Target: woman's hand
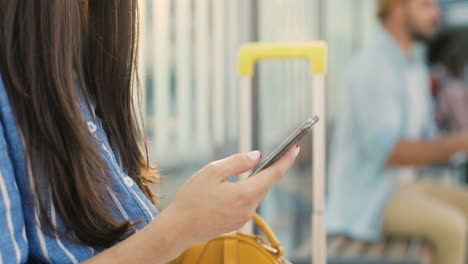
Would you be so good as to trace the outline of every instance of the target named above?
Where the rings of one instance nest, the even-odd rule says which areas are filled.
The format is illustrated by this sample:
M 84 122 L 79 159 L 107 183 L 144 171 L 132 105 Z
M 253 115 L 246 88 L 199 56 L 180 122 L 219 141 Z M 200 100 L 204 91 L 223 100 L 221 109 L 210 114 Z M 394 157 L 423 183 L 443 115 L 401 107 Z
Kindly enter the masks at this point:
M 226 179 L 250 170 L 257 165 L 261 157 L 261 153 L 257 151 L 244 154 L 237 154 L 225 159 L 213 162 L 196 173 L 185 185 L 180 191 L 173 202 L 159 217 L 174 219 L 178 219 L 178 229 L 185 234 L 190 246 L 207 241 L 222 234 L 233 231 L 240 228 L 250 220 L 270 188 L 282 178 L 293 163 L 300 149 L 298 145 L 292 149 L 272 166 L 252 177 L 238 182 L 230 182 Z
M 267 193 L 270 188 L 282 178 L 287 170 L 293 163 L 299 151 L 299 147 L 294 147 L 273 165 L 252 177 L 235 183 L 226 180 L 231 177 L 250 170 L 256 166 L 261 157 L 261 152 L 252 152 L 245 154 L 239 154 L 212 163 L 202 169 L 192 177 L 180 191 L 171 205 L 159 215 L 152 223 L 128 238 L 85 262 L 87 264 L 114 263 L 118 264 L 141 263 L 166 263 L 175 258 L 189 248 L 199 243 L 204 242 L 223 234 L 238 229 L 251 219 L 256 209 Z

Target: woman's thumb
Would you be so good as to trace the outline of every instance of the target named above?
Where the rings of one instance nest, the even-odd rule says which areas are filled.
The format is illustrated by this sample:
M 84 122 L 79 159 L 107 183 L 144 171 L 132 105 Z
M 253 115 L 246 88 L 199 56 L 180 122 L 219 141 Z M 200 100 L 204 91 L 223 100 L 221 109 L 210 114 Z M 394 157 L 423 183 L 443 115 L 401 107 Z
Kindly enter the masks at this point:
M 220 178 L 220 180 L 224 180 L 235 175 L 241 174 L 250 170 L 254 168 L 258 163 L 262 157 L 262 152 L 258 151 L 253 151 L 246 153 L 242 153 L 233 155 L 227 158 L 213 162 L 207 167 L 212 169 Z

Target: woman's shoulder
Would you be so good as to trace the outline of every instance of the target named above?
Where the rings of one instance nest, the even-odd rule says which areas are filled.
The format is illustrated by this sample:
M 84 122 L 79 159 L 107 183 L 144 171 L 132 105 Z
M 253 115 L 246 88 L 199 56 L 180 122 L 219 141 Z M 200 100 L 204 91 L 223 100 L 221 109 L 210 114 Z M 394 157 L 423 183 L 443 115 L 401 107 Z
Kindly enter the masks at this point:
M 4 126 L 7 124 L 4 120 L 4 115 L 5 117 L 7 113 L 11 113 L 11 109 L 10 104 L 5 86 L 1 74 L 0 75 L 0 133 L 0 141 L 4 142 L 4 136 L 5 131 Z
M 8 96 L 3 78 L 1 74 L 0 75 L 0 112 L 6 112 L 11 113 L 11 108 Z M 3 113 L 0 117 L 0 119 L 3 115 Z
M 3 78 L 0 73 L 0 123 L 3 127 L 3 129 L 8 130 L 8 127 L 12 126 L 14 124 L 13 120 L 14 120 L 11 107 L 10 102 Z
M 16 121 L 11 106 L 8 94 L 2 77 L 0 73 L 0 137 L 4 144 L 8 146 L 9 152 L 13 162 L 20 161 L 24 160 L 24 156 L 23 147 L 21 136 L 17 126 Z

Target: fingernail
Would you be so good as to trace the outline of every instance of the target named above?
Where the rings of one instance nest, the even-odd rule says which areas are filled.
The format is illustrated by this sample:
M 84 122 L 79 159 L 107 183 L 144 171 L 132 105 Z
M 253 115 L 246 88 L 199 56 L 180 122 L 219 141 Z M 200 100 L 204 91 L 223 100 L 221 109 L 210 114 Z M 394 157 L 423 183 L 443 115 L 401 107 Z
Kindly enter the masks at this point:
M 252 151 L 248 153 L 247 154 L 248 157 L 253 161 L 257 161 L 261 159 L 262 155 L 262 153 L 261 152 L 257 150 L 258 151 Z
M 300 151 L 301 147 L 298 145 L 296 145 L 295 152 L 294 152 L 296 157 L 297 157 Z

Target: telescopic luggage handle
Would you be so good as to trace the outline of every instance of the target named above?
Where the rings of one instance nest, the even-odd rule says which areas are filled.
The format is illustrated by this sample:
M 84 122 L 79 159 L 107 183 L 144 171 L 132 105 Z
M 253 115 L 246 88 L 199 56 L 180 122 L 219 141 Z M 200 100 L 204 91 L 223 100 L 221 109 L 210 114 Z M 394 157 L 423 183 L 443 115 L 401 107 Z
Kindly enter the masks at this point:
M 240 107 L 240 151 L 245 152 L 250 151 L 252 147 L 252 78 L 254 74 L 255 65 L 258 61 L 268 59 L 306 59 L 310 61 L 311 65 L 311 74 L 313 74 L 313 106 L 312 113 L 319 116 L 321 120 L 314 129 L 313 138 L 313 184 L 312 188 L 313 194 L 313 214 L 311 219 L 312 223 L 312 242 L 313 264 L 326 264 L 326 235 L 324 215 L 325 193 L 325 172 L 326 166 L 325 159 L 326 155 L 325 136 L 326 119 L 325 112 L 325 76 L 327 69 L 327 62 L 328 50 L 327 43 L 323 41 L 312 41 L 314 42 L 290 43 L 251 43 L 241 46 L 239 54 L 238 71 L 241 78 L 241 101 L 242 107 Z M 252 232 L 252 225 L 245 227 L 243 232 Z M 247 177 L 246 173 L 241 177 Z

